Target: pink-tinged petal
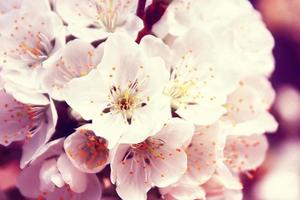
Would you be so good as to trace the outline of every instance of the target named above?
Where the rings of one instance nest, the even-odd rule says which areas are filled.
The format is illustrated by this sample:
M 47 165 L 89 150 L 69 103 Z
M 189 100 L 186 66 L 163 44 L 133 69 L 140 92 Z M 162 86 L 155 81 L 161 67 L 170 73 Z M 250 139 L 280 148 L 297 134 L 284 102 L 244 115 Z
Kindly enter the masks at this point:
M 21 6 L 23 0 L 11 0 L 9 1 L 1 1 L 0 4 L 0 11 L 1 15 L 16 9 L 19 9 Z
M 201 199 L 205 199 L 205 192 L 203 188 L 198 185 L 193 185 L 187 184 L 183 182 L 179 181 L 179 182 L 170 186 L 164 188 L 160 188 L 159 190 L 163 197 L 163 199 L 170 200 L 174 200 L 178 199 L 182 200 Z
M 60 138 L 52 141 L 46 144 L 41 146 L 41 148 L 39 148 L 37 152 L 33 155 L 32 160 L 30 163 L 30 164 L 35 165 L 39 163 L 44 161 L 44 160 L 48 158 L 57 156 L 61 155 L 64 151 L 63 150 L 63 146 L 64 138 Z
M 221 161 L 217 163 L 216 172 L 216 177 L 218 180 L 225 188 L 237 190 L 241 190 L 243 187 L 243 186 L 239 179 L 238 175 L 235 174 L 231 172 L 229 168 L 223 163 Z
M 172 118 L 154 137 L 162 140 L 167 142 L 169 147 L 176 148 L 181 147 L 192 139 L 194 132 L 195 129 L 193 124 L 184 120 L 177 118 Z
M 22 170 L 17 180 L 17 184 L 16 185 L 17 187 L 24 196 L 32 198 L 36 198 L 41 193 L 40 190 L 40 185 L 39 172 L 41 165 L 39 164 L 35 165 L 33 165 Z
M 57 160 L 54 157 L 53 159 L 47 160 L 43 162 L 39 171 L 40 185 L 40 190 L 44 192 L 48 191 L 52 192 L 55 190 L 55 186 L 59 186 L 52 181 L 52 179 L 55 175 L 59 174 L 59 172 L 56 165 Z M 64 185 L 64 183 L 61 176 L 61 181 Z M 55 182 L 57 182 L 56 180 Z
M 264 107 L 269 108 L 274 101 L 275 99 L 275 91 L 272 86 L 271 82 L 265 77 L 259 76 L 250 76 L 252 77 L 247 77 L 245 80 L 245 84 L 251 85 L 250 86 L 254 89 L 255 89 L 261 99 L 261 102 L 266 106 Z
M 130 145 L 125 144 L 122 144 L 115 146 L 115 148 L 111 150 L 111 165 L 110 163 L 111 171 L 110 178 L 112 183 L 114 184 L 116 183 L 117 175 L 118 165 L 122 162 L 128 151 L 130 147 Z
M 115 182 L 117 186 L 117 191 L 119 195 L 122 199 L 128 200 L 133 199 L 146 199 L 146 193 L 151 187 L 150 171 L 145 164 L 142 157 L 139 157 L 137 162 L 136 158 L 130 157 L 128 153 L 130 146 L 128 145 L 118 145 L 116 152 L 111 164 L 111 178 L 113 183 Z M 124 159 L 127 157 L 129 159 Z
M 187 174 L 184 176 L 193 183 L 201 184 L 205 182 L 212 176 L 215 171 L 216 167 L 219 141 L 220 129 L 219 125 L 215 125 L 206 127 L 198 127 L 193 137 L 191 142 L 188 146 L 186 151 L 188 156 L 188 167 Z
M 264 112 L 253 119 L 249 120 L 239 123 L 231 125 L 232 126 L 225 130 L 224 134 L 228 135 L 243 136 L 249 136 L 253 134 L 262 134 L 266 132 L 270 132 L 271 133 L 276 131 L 278 127 L 278 123 L 272 114 L 268 113 L 269 112 Z
M 0 130 L 1 134 L 0 139 L 0 144 L 7 145 L 14 141 L 23 140 L 27 137 L 30 137 L 38 133 L 40 128 L 41 122 L 46 119 L 46 111 L 48 106 L 42 106 L 28 105 L 21 103 L 14 99 L 11 95 L 7 93 L 3 90 L 0 90 L 0 107 L 1 105 L 0 116 L 1 127 Z
M 86 190 L 80 195 L 81 199 L 98 200 L 103 198 L 101 198 L 102 194 L 102 186 L 99 181 L 97 176 L 93 174 L 92 175 L 88 175 L 88 184 Z
M 77 193 L 71 190 L 70 188 L 66 186 L 61 188 L 57 188 L 55 191 L 50 193 L 46 193 L 46 195 L 44 195 L 40 196 L 48 200 L 57 200 L 61 199 L 70 200 L 86 200 L 84 199 L 91 200 L 100 200 L 102 195 L 102 187 L 96 175 L 92 174 L 90 175 L 88 175 L 88 184 L 86 190 L 82 193 Z
M 107 147 L 107 142 L 104 138 L 96 136 L 93 131 L 81 128 L 78 128 L 74 133 L 67 137 L 64 143 L 64 148 L 69 158 L 75 167 L 79 170 L 83 172 L 90 173 L 97 173 L 101 171 L 106 165 L 108 161 L 109 157 L 109 151 Z
M 51 100 L 50 99 L 50 104 L 45 112 L 44 118 L 40 120 L 39 128 L 37 128 L 37 130 L 35 134 L 30 138 L 28 138 L 23 146 L 23 150 L 22 157 L 20 163 L 20 167 L 22 168 L 30 162 L 36 153 L 38 153 L 39 149 L 50 140 L 53 134 L 54 134 L 58 116 L 57 115 L 56 109 L 53 101 Z
M 241 189 L 228 189 L 223 186 L 216 176 L 213 177 L 203 185 L 202 185 L 206 192 L 206 199 L 209 200 L 242 200 L 243 194 Z
M 57 163 L 57 167 L 62 176 L 64 181 L 70 186 L 71 190 L 75 192 L 80 193 L 84 192 L 86 190 L 88 181 L 87 179 L 87 175 L 82 172 L 81 172 L 74 167 L 72 163 L 69 159 L 66 154 L 63 154 L 58 158 Z
M 249 77 L 244 80 L 240 82 L 240 86 L 229 96 L 228 101 L 226 107 L 228 112 L 224 118 L 226 120 L 232 123 L 232 127 L 226 131 L 228 135 L 243 135 L 260 134 L 266 132 L 272 132 L 277 129 L 278 125 L 274 117 L 270 114 L 268 110 L 270 106 L 274 100 L 274 91 L 271 86 L 270 82 L 265 78 L 261 77 Z
M 151 183 L 149 182 L 148 181 L 148 176 L 146 171 L 141 165 L 136 162 L 132 160 L 125 162 L 124 164 L 120 163 L 117 172 L 117 178 L 118 176 L 116 183 L 117 187 L 116 190 L 118 194 L 121 198 L 125 200 L 128 199 L 146 199 L 146 194 L 151 187 Z
M 268 147 L 268 142 L 265 135 L 253 135 L 251 136 L 242 136 L 240 137 L 236 136 L 232 136 L 228 137 L 224 151 L 224 158 L 225 156 L 227 166 L 232 170 L 236 172 L 239 172 L 256 169 L 259 165 L 261 165 L 265 158 Z
M 159 187 L 165 187 L 178 181 L 182 175 L 186 172 L 187 168 L 187 156 L 184 150 L 180 145 L 176 149 L 172 146 L 168 146 L 168 143 L 159 148 L 159 149 L 154 150 L 153 154 L 150 158 L 149 156 L 150 164 L 149 168 L 151 168 L 151 179 L 154 184 L 155 185 Z

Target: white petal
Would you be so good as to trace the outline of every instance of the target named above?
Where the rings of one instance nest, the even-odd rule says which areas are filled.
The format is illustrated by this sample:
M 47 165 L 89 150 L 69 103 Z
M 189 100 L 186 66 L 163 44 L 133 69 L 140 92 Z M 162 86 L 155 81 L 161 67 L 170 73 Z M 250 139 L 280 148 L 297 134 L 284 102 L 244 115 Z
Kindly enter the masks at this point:
M 195 130 L 194 125 L 188 122 L 178 118 L 172 118 L 154 137 L 162 140 L 168 143 L 168 146 L 175 148 L 182 146 L 186 143 L 190 141 L 193 135 Z
M 88 180 L 87 179 L 87 175 L 79 171 L 74 167 L 72 163 L 68 158 L 66 154 L 63 154 L 58 158 L 57 163 L 57 167 L 63 178 L 65 182 L 66 183 L 67 183 L 74 192 L 81 193 L 85 191 L 87 187 Z
M 243 185 L 241 183 L 239 179 L 236 175 L 232 174 L 225 164 L 221 163 L 219 163 L 218 162 L 216 171 L 217 177 L 217 179 L 223 184 L 225 188 L 239 190 L 243 188 Z
M 168 145 L 168 141 L 164 141 L 167 143 L 159 149 L 158 149 L 153 153 L 154 155 L 150 160 L 151 175 L 151 179 L 154 184 L 155 185 L 159 187 L 165 187 L 178 181 L 180 178 L 185 172 L 187 168 L 187 156 L 184 150 L 184 149 L 179 146 L 176 148 L 169 146 Z
M 67 103 L 85 119 L 87 120 L 91 119 L 95 116 L 99 115 L 108 103 L 107 96 L 108 92 L 108 86 L 107 88 L 106 83 L 102 78 L 102 77 L 97 70 L 92 70 L 89 74 L 80 78 L 76 78 L 71 80 L 65 87 L 64 92 L 64 97 Z
M 148 171 L 143 168 L 142 163 L 138 163 L 132 159 L 128 159 L 125 161 L 123 161 L 123 158 L 127 152 L 126 149 L 128 149 L 128 145 L 120 145 L 115 153 L 119 156 L 115 156 L 111 164 L 113 181 L 115 179 L 117 187 L 117 192 L 121 198 L 125 200 L 136 199 L 146 200 L 146 195 L 147 191 L 151 188 L 151 182 L 149 182 L 149 175 L 145 173 Z
M 167 199 L 171 198 L 183 200 L 198 199 L 205 199 L 205 192 L 203 188 L 202 188 L 198 185 L 191 185 L 180 182 L 173 185 L 169 186 L 165 188 L 159 188 L 160 192 L 165 199 Z
M 44 161 L 44 162 L 41 167 L 39 171 L 40 185 L 40 190 L 46 192 L 51 191 L 53 192 L 55 188 L 55 184 L 52 181 L 52 177 L 58 174 L 59 173 L 56 164 L 56 159 L 55 158 L 48 160 Z
M 100 61 L 102 57 L 101 51 L 95 51 L 94 47 L 88 43 L 82 41 L 82 40 L 77 39 L 68 43 L 61 51 L 60 55 L 57 60 L 48 67 L 44 73 L 43 81 L 43 85 L 48 93 L 50 93 L 50 96 L 54 98 L 59 100 L 63 100 L 63 90 L 64 86 L 74 78 L 77 78 L 88 74 L 91 70 L 97 66 Z
M 218 120 L 226 111 L 221 105 L 217 106 L 199 105 L 190 105 L 192 106 L 181 107 L 176 111 L 181 117 L 194 123 L 198 125 L 208 125 L 212 124 Z
M 169 67 L 169 62 L 171 62 L 171 51 L 169 47 L 163 43 L 163 41 L 155 37 L 150 35 L 147 35 L 143 37 L 140 43 L 140 44 L 145 50 L 149 56 L 154 57 L 158 56 L 162 58 L 166 63 L 167 64 L 166 67 Z
M 22 168 L 30 162 L 34 156 L 44 144 L 46 144 L 51 138 L 55 131 L 55 129 L 57 122 L 57 118 L 58 118 L 55 106 L 52 100 L 51 100 L 46 112 L 44 116 L 44 119 L 41 119 L 38 132 L 31 138 L 27 140 L 25 144 L 23 146 L 23 150 L 22 157 L 20 163 L 20 167 Z
M 230 167 L 230 169 L 237 172 L 256 169 L 260 165 L 261 165 L 265 158 L 268 147 L 268 143 L 265 135 L 253 135 L 251 136 L 246 136 L 242 137 L 232 136 L 227 139 L 226 146 L 224 150 L 224 156 L 226 160 L 226 164 Z
M 201 184 L 207 181 L 212 175 L 215 171 L 217 159 L 218 147 L 219 139 L 218 139 L 221 129 L 217 124 L 209 127 L 198 127 L 194 136 L 191 142 L 187 148 L 188 162 L 188 170 L 186 176 L 187 180 L 188 179 L 192 182 L 196 182 L 197 184 Z
M 108 148 L 110 149 L 114 147 L 119 141 L 122 134 L 128 130 L 128 126 L 124 121 L 124 117 L 120 114 L 115 114 L 107 113 L 102 116 L 94 118 L 93 121 L 92 129 L 93 129 L 96 135 L 105 138 L 108 142 Z

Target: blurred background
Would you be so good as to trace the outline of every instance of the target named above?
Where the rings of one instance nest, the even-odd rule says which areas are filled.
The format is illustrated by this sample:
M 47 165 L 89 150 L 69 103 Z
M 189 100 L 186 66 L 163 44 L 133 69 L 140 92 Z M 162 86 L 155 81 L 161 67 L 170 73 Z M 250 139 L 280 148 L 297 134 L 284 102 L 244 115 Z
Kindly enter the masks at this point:
M 276 61 L 276 68 L 271 78 L 274 87 L 277 93 L 276 101 L 273 106 L 272 111 L 279 123 L 279 128 L 277 133 L 268 134 L 268 138 L 270 143 L 270 148 L 264 163 L 257 171 L 250 172 L 251 176 L 246 176 L 242 177 L 244 184 L 244 200 L 300 200 L 300 0 L 252 0 L 253 6 L 261 12 L 264 20 L 275 39 L 276 43 L 274 50 L 274 54 Z M 21 155 L 20 144 L 14 143 L 8 148 L 0 147 L 0 200 L 4 200 L 6 195 L 8 200 L 20 200 L 24 199 L 15 187 L 16 177 L 19 172 L 19 165 L 18 161 Z M 160 0 L 160 2 L 148 9 L 146 13 L 146 18 L 157 19 L 166 4 L 167 0 Z M 152 25 L 151 19 L 148 24 Z M 139 13 L 140 16 L 145 13 Z

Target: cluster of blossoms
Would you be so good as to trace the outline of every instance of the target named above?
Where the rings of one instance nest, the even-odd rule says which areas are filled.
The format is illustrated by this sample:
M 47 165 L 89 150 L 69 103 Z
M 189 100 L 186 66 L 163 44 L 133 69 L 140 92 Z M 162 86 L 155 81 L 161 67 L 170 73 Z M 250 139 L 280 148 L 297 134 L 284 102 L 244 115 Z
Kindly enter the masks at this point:
M 274 132 L 278 125 L 269 111 L 275 95 L 268 78 L 274 69 L 274 61 L 272 56 L 273 38 L 264 25 L 258 12 L 245 0 L 172 0 L 163 15 L 153 26 L 150 34 L 137 38 L 138 34 L 143 28 L 143 20 L 136 15 L 138 0 L 12 0 L 0 2 L 0 144 L 7 146 L 15 141 L 22 141 L 23 152 L 20 164 L 22 170 L 16 185 L 25 197 L 41 200 L 82 200 L 117 199 L 140 200 L 157 198 L 186 200 L 197 199 L 222 199 L 233 200 L 242 198 L 240 175 L 255 169 L 263 162 L 268 145 L 264 132 Z M 67 116 L 76 122 L 71 132 L 56 128 Z M 70 112 L 66 114 L 58 108 L 62 104 L 68 106 Z M 151 6 L 152 1 L 144 1 L 145 7 Z M 160 197 L 150 196 L 152 190 Z

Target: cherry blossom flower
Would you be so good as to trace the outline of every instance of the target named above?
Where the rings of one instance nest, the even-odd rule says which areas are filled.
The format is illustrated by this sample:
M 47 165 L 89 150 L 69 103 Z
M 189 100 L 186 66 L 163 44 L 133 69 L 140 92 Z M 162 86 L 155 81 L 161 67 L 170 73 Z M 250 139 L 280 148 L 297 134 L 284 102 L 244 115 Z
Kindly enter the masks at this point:
M 94 132 L 88 129 L 87 129 L 86 125 L 77 129 L 73 134 L 66 138 L 64 144 L 64 148 L 70 160 L 76 168 L 83 172 L 90 173 L 96 173 L 100 171 L 108 164 L 109 160 L 109 151 L 107 147 L 108 143 L 104 138 L 96 136 Z
M 130 0 L 90 0 L 86 1 L 82 0 L 61 0 L 56 2 L 56 6 L 57 10 L 60 15 L 68 25 L 68 29 L 73 35 L 77 37 L 85 40 L 89 42 L 106 38 L 111 34 L 115 32 L 126 32 L 134 38 L 136 38 L 139 30 L 141 30 L 143 26 L 142 20 L 135 15 L 137 8 L 138 1 Z
M 149 137 L 143 142 L 135 144 L 120 144 L 115 151 L 115 155 L 112 159 L 111 166 L 111 178 L 113 183 L 116 183 L 118 194 L 124 199 L 146 199 L 146 193 L 152 186 L 165 187 L 178 181 L 180 177 L 184 174 L 187 168 L 187 157 L 183 147 L 184 143 L 188 142 L 192 137 L 194 130 L 193 125 L 177 118 L 174 118 L 161 129 L 156 135 Z
M 94 68 L 98 65 L 101 59 L 103 54 L 102 50 L 102 45 L 99 45 L 96 49 L 90 44 L 78 39 L 76 39 L 66 44 L 58 53 L 57 59 L 51 64 L 46 68 L 42 82 L 45 89 L 50 95 L 53 98 L 59 100 L 64 100 L 63 90 L 66 84 L 74 78 L 82 77 L 82 76 L 86 75 Z
M 220 2 L 217 0 L 205 0 L 201 1 L 193 0 L 173 0 L 162 17 L 153 27 L 153 31 L 159 38 L 164 38 L 167 43 L 172 42 L 175 38 L 184 34 L 194 27 L 202 27 L 209 30 L 212 34 L 214 39 L 218 45 L 218 55 L 222 56 L 223 63 L 227 66 L 244 75 L 257 74 L 270 75 L 274 69 L 274 60 L 272 54 L 272 50 L 274 46 L 274 39 L 262 21 L 260 14 L 256 11 L 248 1 L 242 0 L 231 0 L 224 2 Z M 239 59 L 236 59 L 238 55 Z
M 164 38 L 168 34 L 175 36 L 182 35 L 192 27 L 199 26 L 212 29 L 222 25 L 226 26 L 230 21 L 238 16 L 243 13 L 247 13 L 252 11 L 250 3 L 246 1 L 240 0 L 230 0 L 226 2 L 220 2 L 217 0 L 204 0 L 200 1 L 196 0 L 173 0 L 168 7 L 166 11 L 160 20 L 154 25 L 153 30 L 155 34 L 159 37 Z M 220 6 L 216 6 L 217 3 Z
M 44 105 L 23 104 L 14 99 L 13 97 L 2 89 L 0 91 L 0 104 L 1 108 L 0 113 L 0 121 L 1 125 L 0 132 L 0 144 L 7 146 L 12 142 L 17 141 L 26 140 L 23 149 L 23 155 L 21 161 L 21 167 L 23 167 L 30 161 L 32 157 L 38 150 L 42 145 L 49 141 L 55 130 L 57 119 L 57 115 L 56 110 L 52 101 L 48 102 L 48 104 Z
M 65 98 L 67 103 L 85 119 L 92 119 L 92 121 L 96 134 L 108 140 L 110 149 L 119 141 L 123 143 L 136 143 L 141 142 L 148 137 L 150 133 L 161 127 L 167 121 L 170 116 L 170 107 L 162 92 L 164 87 L 168 80 L 168 72 L 165 67 L 163 61 L 159 58 L 147 56 L 143 51 L 144 50 L 128 36 L 124 34 L 115 34 L 108 38 L 104 45 L 104 52 L 103 57 L 97 69 L 92 71 L 87 75 L 83 77 L 71 80 L 67 85 L 65 89 Z M 126 47 L 126 52 L 122 49 Z
M 23 154 L 20 163 L 22 170 L 17 181 L 17 187 L 26 198 L 41 200 L 81 200 L 118 199 L 131 200 L 162 199 L 242 200 L 242 174 L 251 175 L 264 161 L 269 145 L 264 133 L 276 131 L 278 124 L 269 110 L 275 99 L 275 93 L 268 78 L 274 69 L 274 59 L 272 53 L 274 39 L 264 24 L 261 16 L 248 0 L 173 0 L 166 3 L 149 0 L 140 1 L 128 0 L 2 0 L 0 6 L 0 145 L 7 146 L 14 142 L 23 147 Z M 156 5 L 163 10 L 167 6 L 160 19 L 156 18 Z
M 274 100 L 275 94 L 273 89 L 270 83 L 266 78 L 257 76 L 253 77 L 244 78 L 246 79 L 241 81 L 239 86 L 228 98 L 227 105 L 226 103 L 227 112 L 223 119 L 224 123 L 229 123 L 229 127 L 226 132 L 227 135 L 240 135 L 261 134 L 267 132 L 272 132 L 276 131 L 278 125 L 276 121 L 272 115 L 268 111 Z
M 63 25 L 58 16 L 50 10 L 49 2 L 45 0 L 34 2 L 30 0 L 23 0 L 21 8 L 7 13 L 0 17 L 0 33 L 1 31 L 0 41 L 2 45 L 0 52 L 0 60 L 2 68 L 2 77 L 6 82 L 5 87 L 12 95 L 17 95 L 19 89 L 30 91 L 27 93 L 34 94 L 38 92 L 43 92 L 40 87 L 40 75 L 49 60 L 54 57 L 56 50 L 62 46 L 64 42 Z M 22 101 L 18 96 L 14 96 L 20 101 L 27 103 L 31 103 L 26 100 Z M 35 95 L 30 99 L 34 99 L 37 96 Z
M 170 74 L 169 82 L 164 89 L 164 94 L 170 98 L 171 106 L 174 111 L 181 117 L 198 125 L 208 125 L 213 123 L 225 113 L 226 111 L 223 106 L 226 102 L 227 95 L 231 93 L 236 87 L 238 80 L 238 76 L 229 70 L 225 71 L 222 69 L 222 65 L 215 51 L 215 43 L 209 32 L 206 31 L 200 28 L 193 28 L 184 35 L 176 39 L 170 48 L 163 44 L 160 40 L 150 36 L 144 37 L 141 42 L 141 44 L 146 50 L 148 54 L 156 56 L 158 54 L 164 58 Z
M 30 198 L 51 200 L 64 199 L 75 200 L 86 199 L 97 200 L 101 198 L 101 186 L 95 174 L 86 174 L 76 169 L 68 158 L 66 154 L 63 153 L 63 139 L 58 139 L 49 143 L 42 149 L 40 151 L 33 162 L 21 172 L 17 182 L 17 186 L 23 195 Z

